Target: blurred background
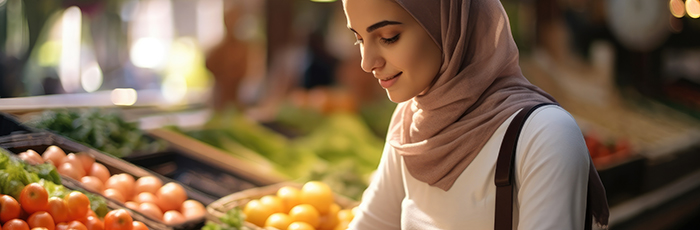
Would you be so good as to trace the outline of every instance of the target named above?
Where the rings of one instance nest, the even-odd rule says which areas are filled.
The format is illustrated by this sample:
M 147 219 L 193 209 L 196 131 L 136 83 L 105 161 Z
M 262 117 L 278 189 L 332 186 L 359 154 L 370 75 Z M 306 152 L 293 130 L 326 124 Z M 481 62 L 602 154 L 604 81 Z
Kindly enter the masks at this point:
M 279 0 L 0 0 L 0 108 L 6 121 L 20 126 L 0 126 L 0 146 L 7 148 L 25 135 L 47 132 L 90 147 L 175 180 L 201 192 L 205 205 L 234 192 L 282 181 L 324 180 L 337 192 L 357 200 L 380 156 L 387 125 L 394 107 L 374 78 L 361 70 L 359 49 L 353 45 L 355 38 L 347 28 L 341 1 Z M 584 133 L 591 156 L 606 187 L 611 208 L 611 229 L 700 229 L 700 33 L 700 0 L 501 0 L 510 18 L 513 35 L 519 47 L 522 71 L 529 80 L 554 96 L 576 119 Z M 105 144 L 103 139 L 132 140 Z M 122 124 L 112 130 L 110 124 Z

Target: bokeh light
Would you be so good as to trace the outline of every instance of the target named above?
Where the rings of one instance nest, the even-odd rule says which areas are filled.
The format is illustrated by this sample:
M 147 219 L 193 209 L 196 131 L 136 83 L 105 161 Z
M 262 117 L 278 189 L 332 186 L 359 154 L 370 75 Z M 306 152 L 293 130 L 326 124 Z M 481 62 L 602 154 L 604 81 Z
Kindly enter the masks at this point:
M 125 106 L 130 106 L 134 104 L 137 100 L 137 92 L 135 89 L 131 88 L 117 88 L 111 91 L 111 100 L 114 105 Z

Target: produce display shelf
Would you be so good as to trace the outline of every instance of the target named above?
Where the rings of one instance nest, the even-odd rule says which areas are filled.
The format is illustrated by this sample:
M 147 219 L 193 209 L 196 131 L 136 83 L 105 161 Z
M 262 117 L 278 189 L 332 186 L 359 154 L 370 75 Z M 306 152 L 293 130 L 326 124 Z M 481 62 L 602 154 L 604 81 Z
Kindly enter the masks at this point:
M 11 136 L 7 142 L 0 143 L 1 147 L 15 154 L 31 149 L 41 154 L 50 146 L 54 145 L 59 147 L 67 153 L 76 153 L 80 152 L 87 153 L 95 157 L 95 161 L 103 164 L 109 171 L 111 175 L 125 173 L 133 176 L 137 179 L 146 176 L 153 176 L 159 178 L 163 183 L 174 182 L 180 184 L 185 190 L 189 199 L 193 199 L 199 201 L 205 206 L 217 199 L 190 187 L 146 169 L 140 167 L 118 158 L 103 153 L 63 137 L 47 132 L 44 133 L 17 134 Z M 198 229 L 204 225 L 204 218 L 188 221 L 181 224 L 170 226 L 159 220 L 154 219 L 144 215 L 137 214 L 155 225 L 154 229 L 173 229 L 171 230 Z M 63 181 L 90 192 L 90 189 L 83 187 L 79 181 L 66 177 L 62 176 Z M 118 201 L 105 197 L 111 203 L 120 204 Z M 129 209 L 133 213 L 139 213 L 137 210 Z

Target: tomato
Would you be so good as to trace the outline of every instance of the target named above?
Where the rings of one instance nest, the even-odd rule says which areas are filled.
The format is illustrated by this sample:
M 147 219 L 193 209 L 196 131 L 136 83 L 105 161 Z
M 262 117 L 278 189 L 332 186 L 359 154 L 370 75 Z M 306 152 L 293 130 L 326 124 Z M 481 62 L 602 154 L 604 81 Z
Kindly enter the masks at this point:
M 105 188 L 109 189 L 110 188 L 118 190 L 124 196 L 125 200 L 131 200 L 134 192 L 134 187 L 135 181 L 133 176 L 129 174 L 123 173 L 119 173 L 121 174 L 116 174 L 111 176 L 105 183 Z
M 66 157 L 66 153 L 60 148 L 54 145 L 52 145 L 47 148 L 42 155 L 42 157 L 46 163 L 47 162 L 49 161 L 56 167 L 60 166 L 62 164 Z
M 78 221 L 74 220 L 68 223 L 68 229 L 73 230 L 88 230 L 86 226 L 82 223 Z
M 139 203 L 150 203 L 157 204 L 158 202 L 158 198 L 153 193 L 147 192 L 142 192 L 140 193 L 134 197 L 133 201 Z
M 82 217 L 85 217 L 90 209 L 90 201 L 88 197 L 84 194 L 77 191 L 73 191 L 64 197 L 64 201 L 66 205 L 68 216 L 70 220 L 76 220 Z
M 70 229 L 68 227 L 68 223 L 66 222 L 63 222 L 56 224 L 55 230 L 66 230 Z
M 322 182 L 318 181 L 309 181 L 304 184 L 300 192 L 301 203 L 309 204 L 313 206 L 322 215 L 328 213 L 331 205 L 334 201 L 333 193 L 329 186 Z
M 57 169 L 58 173 L 65 176 L 69 177 L 78 181 L 80 181 L 83 176 L 86 174 L 82 172 L 82 166 L 77 166 L 70 162 L 69 163 L 66 159 Z
M 2 230 L 28 230 L 30 229 L 28 224 L 24 221 L 20 219 L 13 219 L 11 220 L 10 220 L 3 225 Z
M 163 185 L 162 181 L 156 177 L 152 176 L 145 176 L 140 178 L 135 182 L 134 191 L 137 195 L 143 192 L 148 192 L 152 194 L 156 194 L 157 192 Z
M 30 149 L 25 152 L 18 154 L 18 157 L 29 164 L 33 165 L 42 164 L 44 163 L 44 159 L 35 151 Z
M 20 210 L 21 210 L 19 202 L 12 197 L 8 195 L 1 195 L 0 198 L 0 222 L 6 222 L 12 219 L 18 218 L 20 214 Z
M 148 230 L 148 228 L 143 222 L 137 221 L 133 221 L 133 226 L 132 230 Z
M 194 200 L 186 200 L 183 204 L 180 211 L 185 216 L 186 220 L 195 220 L 203 218 L 206 214 L 206 209 L 204 205 L 198 201 Z
M 48 212 L 53 218 L 56 224 L 57 223 L 66 222 L 69 220 L 66 206 L 64 200 L 58 197 L 51 197 L 48 201 Z
M 80 153 L 75 154 L 77 158 L 81 161 L 81 165 L 82 165 L 84 172 L 84 174 L 88 174 L 90 171 L 92 167 L 92 165 L 95 161 L 95 158 L 91 154 L 83 152 L 78 152 Z
M 89 172 L 88 175 L 93 176 L 99 178 L 104 184 L 110 177 L 110 173 L 108 169 L 103 165 L 100 163 L 97 162 L 93 163 Z
M 105 230 L 133 230 L 133 219 L 126 210 L 122 209 L 117 209 L 111 211 L 107 213 L 104 219 L 104 224 Z
M 92 192 L 96 193 L 100 193 L 105 190 L 104 184 L 99 178 L 92 176 L 85 176 L 80 179 L 80 180 L 84 187 L 91 191 Z
M 319 227 L 320 223 L 320 215 L 318 211 L 314 207 L 309 204 L 301 204 L 294 207 L 290 211 L 289 215 L 295 223 L 297 221 L 305 222 L 309 224 L 315 228 Z
M 86 228 L 89 230 L 104 230 L 104 222 L 97 217 L 95 216 L 88 216 L 87 221 L 85 224 Z
M 132 201 L 127 201 L 126 203 L 125 201 L 125 206 L 130 209 L 134 210 L 138 210 L 140 204 L 136 202 Z
M 49 196 L 47 191 L 44 187 L 37 183 L 31 183 L 23 188 L 20 194 L 19 202 L 22 208 L 29 214 L 39 211 L 46 211 L 48 208 L 48 200 Z
M 171 210 L 179 210 L 182 204 L 188 197 L 186 192 L 182 186 L 177 183 L 173 182 L 168 182 L 157 191 L 156 195 L 159 201 L 158 206 L 165 212 Z
M 173 210 L 169 210 L 171 211 L 166 211 L 163 215 L 163 222 L 168 225 L 175 225 L 180 224 L 185 222 L 185 218 L 179 211 Z
M 108 188 L 103 191 L 103 195 L 108 198 L 114 199 L 114 200 L 119 202 L 122 203 L 126 202 L 126 200 L 125 198 L 120 191 L 116 189 Z
M 157 220 L 162 220 L 163 218 L 163 213 L 160 208 L 156 205 L 152 203 L 142 203 L 139 205 L 137 210 L 147 216 Z
M 40 227 L 45 228 L 49 230 L 53 230 L 55 229 L 55 225 L 53 217 L 47 212 L 43 211 L 38 211 L 31 215 L 27 220 L 27 224 L 28 224 L 30 228 L 35 228 Z

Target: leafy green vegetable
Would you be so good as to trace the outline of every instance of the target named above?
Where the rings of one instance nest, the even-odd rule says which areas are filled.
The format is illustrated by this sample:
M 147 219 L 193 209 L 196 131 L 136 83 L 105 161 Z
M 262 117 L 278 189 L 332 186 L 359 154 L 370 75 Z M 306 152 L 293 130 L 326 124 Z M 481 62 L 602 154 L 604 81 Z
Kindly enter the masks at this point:
M 220 217 L 219 220 L 223 223 L 219 224 L 212 221 L 207 221 L 206 225 L 201 230 L 245 230 L 250 229 L 243 225 L 245 218 L 245 216 L 242 211 L 240 207 L 235 207 L 227 212 L 224 216 Z
M 47 129 L 86 145 L 117 157 L 124 157 L 136 152 L 143 152 L 150 153 L 164 150 L 167 146 L 166 142 L 162 140 L 153 140 L 145 137 L 143 131 L 140 130 L 137 123 L 133 123 L 127 122 L 121 118 L 119 114 L 95 108 L 89 109 L 70 109 L 49 110 L 27 123 L 29 125 L 41 129 Z

